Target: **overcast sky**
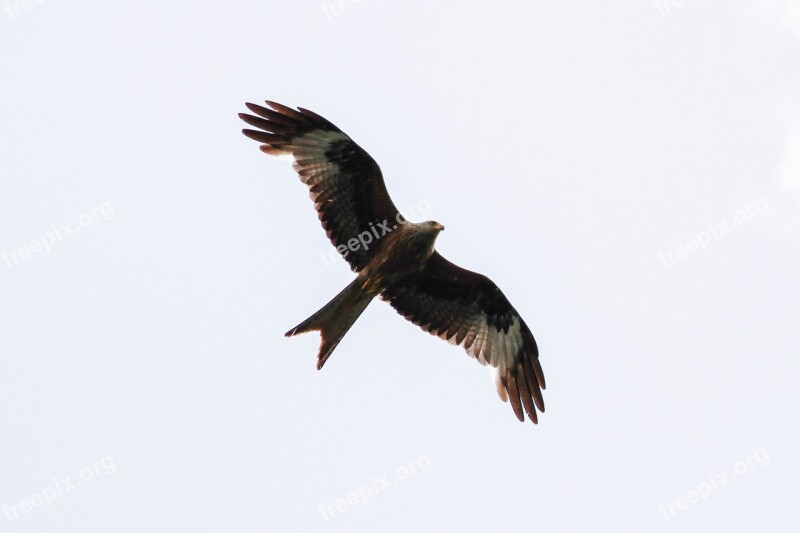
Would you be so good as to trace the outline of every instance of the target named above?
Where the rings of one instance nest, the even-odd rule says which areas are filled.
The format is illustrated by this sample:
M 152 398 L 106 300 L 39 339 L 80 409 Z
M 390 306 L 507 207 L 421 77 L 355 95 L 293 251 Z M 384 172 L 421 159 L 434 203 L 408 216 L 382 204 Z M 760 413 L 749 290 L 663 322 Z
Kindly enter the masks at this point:
M 772 0 L 660 0 L 573 3 L 456 1 L 122 2 L 67 0 L 0 0 L 0 180 L 0 532 L 606 531 L 797 531 L 800 283 L 800 2 Z M 449 260 L 492 277 L 529 324 L 539 344 L 548 386 L 539 425 L 520 424 L 492 388 L 488 372 L 461 350 L 424 333 L 375 300 L 320 371 L 315 370 L 318 336 L 282 337 L 349 283 L 353 275 L 327 242 L 306 191 L 286 161 L 269 158 L 240 133 L 244 102 L 266 99 L 312 109 L 336 123 L 380 163 L 394 202 L 417 221 L 433 218 L 448 226 L 436 246 Z

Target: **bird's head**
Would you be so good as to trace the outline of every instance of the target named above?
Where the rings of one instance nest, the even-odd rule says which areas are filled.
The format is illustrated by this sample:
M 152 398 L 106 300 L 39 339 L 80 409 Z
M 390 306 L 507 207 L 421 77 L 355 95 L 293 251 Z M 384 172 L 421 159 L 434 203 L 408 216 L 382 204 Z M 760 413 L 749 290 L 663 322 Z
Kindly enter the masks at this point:
M 427 248 L 429 252 L 432 252 L 434 244 L 438 236 L 444 229 L 443 225 L 433 220 L 411 224 L 411 231 L 410 235 L 414 235 L 418 243 Z
M 425 255 L 429 257 L 434 252 L 434 244 L 440 233 L 444 230 L 444 226 L 438 222 L 434 221 L 426 221 L 415 225 L 417 228 L 419 238 L 421 243 L 425 249 Z
M 444 231 L 445 227 L 441 224 L 439 222 L 433 221 L 428 221 L 423 223 L 423 225 L 427 227 L 428 229 L 436 234 L 440 233 L 440 232 Z

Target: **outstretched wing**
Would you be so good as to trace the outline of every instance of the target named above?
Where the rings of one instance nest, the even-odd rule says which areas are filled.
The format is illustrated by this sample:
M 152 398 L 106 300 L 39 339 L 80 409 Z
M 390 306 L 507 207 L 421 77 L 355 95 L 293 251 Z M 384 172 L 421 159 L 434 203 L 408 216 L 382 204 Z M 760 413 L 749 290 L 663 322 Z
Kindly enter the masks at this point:
M 259 130 L 243 129 L 245 135 L 261 143 L 261 151 L 271 155 L 291 155 L 294 160 L 293 167 L 307 186 L 323 227 L 332 243 L 355 271 L 361 270 L 367 263 L 376 246 L 379 224 L 394 224 L 400 220 L 398 211 L 388 194 L 379 166 L 370 155 L 331 122 L 311 111 L 301 108 L 296 110 L 267 100 L 270 109 L 251 103 L 245 104 L 256 116 L 240 112 L 239 118 Z
M 503 401 L 510 400 L 517 418 L 524 422 L 523 406 L 531 421 L 538 423 L 536 408 L 544 413 L 544 405 L 541 390 L 545 388 L 545 379 L 538 358 L 538 350 L 534 337 L 523 320 L 501 291 L 488 277 L 458 267 L 435 252 L 421 272 L 408 277 L 386 288 L 381 296 L 404 317 L 428 332 L 462 347 L 482 364 L 488 364 L 496 370 L 496 384 L 498 393 Z

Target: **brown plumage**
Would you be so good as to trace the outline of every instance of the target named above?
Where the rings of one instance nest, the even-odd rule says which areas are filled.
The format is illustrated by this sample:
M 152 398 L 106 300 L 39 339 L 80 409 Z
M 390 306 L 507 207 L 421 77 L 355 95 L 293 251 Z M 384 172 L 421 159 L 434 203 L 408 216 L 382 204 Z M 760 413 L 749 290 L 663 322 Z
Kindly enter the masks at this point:
M 403 316 L 426 331 L 465 349 L 468 354 L 496 371 L 495 384 L 502 400 L 509 400 L 518 419 L 523 422 L 525 412 L 531 421 L 538 423 L 537 411 L 544 412 L 542 393 L 545 383 L 535 340 L 528 327 L 497 286 L 488 277 L 461 268 L 443 258 L 434 248 L 435 240 L 444 227 L 435 221 L 414 223 L 404 220 L 389 196 L 379 166 L 369 155 L 338 128 L 323 117 L 303 108 L 293 109 L 267 100 L 269 108 L 249 103 L 245 104 L 254 115 L 242 113 L 239 118 L 257 129 L 244 129 L 243 134 L 261 143 L 261 150 L 270 155 L 292 155 L 293 167 L 307 186 L 323 227 L 332 243 L 357 275 L 356 279 L 320 310 L 285 335 L 290 336 L 310 331 L 321 331 L 317 368 L 323 366 L 350 327 L 376 296 L 386 301 Z

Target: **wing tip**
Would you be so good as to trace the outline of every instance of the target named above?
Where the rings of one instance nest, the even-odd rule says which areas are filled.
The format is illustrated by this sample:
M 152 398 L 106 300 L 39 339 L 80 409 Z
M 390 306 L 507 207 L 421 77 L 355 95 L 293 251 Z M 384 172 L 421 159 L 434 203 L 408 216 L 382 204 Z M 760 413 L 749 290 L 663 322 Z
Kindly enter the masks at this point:
M 258 110 L 262 107 L 258 105 L 251 102 L 245 102 L 245 106 L 252 112 L 258 114 Z
M 505 403 L 510 402 L 515 415 L 520 422 L 524 422 L 526 418 L 538 426 L 538 413 L 545 413 L 545 407 L 540 391 L 531 389 L 522 368 L 515 373 L 510 370 L 506 370 L 502 373 L 495 367 L 489 367 L 495 388 L 501 400 Z M 517 383 L 520 378 L 527 381 Z M 538 383 L 534 382 L 534 387 Z
M 269 155 L 274 156 L 282 156 L 287 155 L 292 153 L 284 149 L 278 148 L 271 145 L 266 144 L 262 144 L 259 148 L 263 152 Z

